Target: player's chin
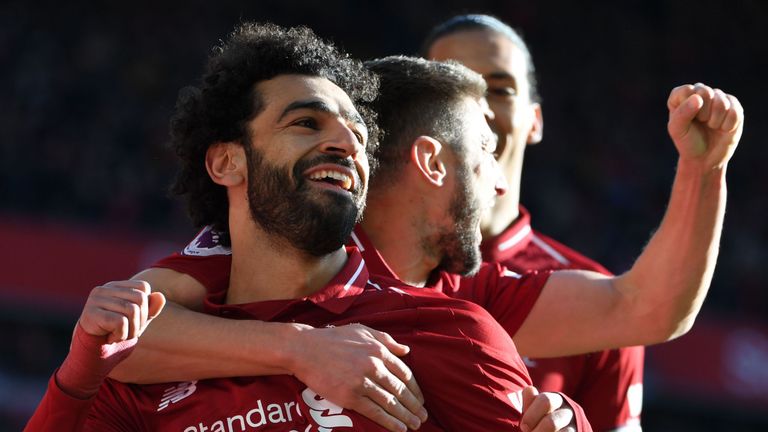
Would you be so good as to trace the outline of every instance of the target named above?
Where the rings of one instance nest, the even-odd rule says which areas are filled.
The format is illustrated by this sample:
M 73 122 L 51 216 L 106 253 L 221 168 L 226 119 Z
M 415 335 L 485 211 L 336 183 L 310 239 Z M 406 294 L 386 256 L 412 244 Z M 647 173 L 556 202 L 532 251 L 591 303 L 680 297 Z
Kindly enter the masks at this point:
M 304 234 L 294 239 L 294 245 L 313 256 L 320 257 L 337 250 L 345 244 L 352 232 L 359 218 L 359 212 L 356 206 L 350 205 L 326 205 L 309 213 L 315 216 L 306 221 Z
M 478 242 L 467 242 L 461 245 L 461 248 L 449 258 L 443 267 L 443 269 L 450 273 L 457 274 L 461 276 L 471 276 L 477 273 L 480 267 L 482 260 Z
M 480 267 L 481 263 L 479 252 L 478 253 L 465 261 L 462 269 L 456 273 L 464 277 L 469 277 L 475 275 L 478 271 Z

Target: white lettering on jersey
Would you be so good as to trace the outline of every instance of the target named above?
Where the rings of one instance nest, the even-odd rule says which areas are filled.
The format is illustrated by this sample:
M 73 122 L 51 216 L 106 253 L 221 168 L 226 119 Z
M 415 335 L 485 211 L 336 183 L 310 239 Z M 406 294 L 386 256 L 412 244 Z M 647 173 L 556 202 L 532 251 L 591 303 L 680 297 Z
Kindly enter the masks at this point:
M 507 396 L 511 403 L 516 410 L 521 413 L 523 412 L 523 401 L 522 390 L 517 390 L 519 391 L 508 393 Z
M 310 407 L 310 415 L 315 422 L 321 427 L 317 428 L 319 432 L 332 432 L 334 427 L 352 427 L 353 425 L 351 418 L 342 414 L 343 408 L 342 408 L 323 398 L 308 388 L 302 392 L 302 399 Z
M 298 421 L 303 416 L 300 410 L 299 403 L 295 402 L 271 402 L 257 399 L 254 406 L 249 409 L 245 408 L 241 413 L 219 419 L 214 420 L 210 423 L 199 422 L 195 425 L 191 425 L 185 428 L 183 432 L 238 432 L 248 430 L 259 430 L 264 427 L 267 430 L 274 430 L 272 425 L 283 424 L 292 424 Z M 306 430 L 310 431 L 313 426 L 310 423 Z M 291 429 L 290 432 L 299 432 L 295 429 Z
M 334 428 L 344 428 L 346 430 L 354 429 L 353 419 L 344 414 L 342 408 L 324 399 L 308 388 L 300 394 L 304 404 L 299 401 L 271 401 L 259 399 L 249 400 L 250 406 L 241 408 L 238 412 L 223 418 L 202 420 L 185 428 L 182 432 L 233 432 L 267 430 L 274 430 L 275 425 L 283 425 L 282 429 L 291 432 L 334 432 Z M 309 412 L 309 417 L 302 413 L 306 408 Z M 304 429 L 298 430 L 308 424 Z
M 157 411 L 160 411 L 166 408 L 171 404 L 176 403 L 191 395 L 197 389 L 196 385 L 197 381 L 183 382 L 176 385 L 165 390 L 158 408 Z

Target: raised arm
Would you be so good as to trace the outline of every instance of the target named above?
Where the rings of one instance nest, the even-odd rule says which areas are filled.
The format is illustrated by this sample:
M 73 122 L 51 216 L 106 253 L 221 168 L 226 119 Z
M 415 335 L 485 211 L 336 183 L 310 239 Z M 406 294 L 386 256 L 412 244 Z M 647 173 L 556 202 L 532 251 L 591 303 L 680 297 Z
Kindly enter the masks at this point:
M 166 302 L 160 293 L 150 293 L 150 285 L 140 281 L 110 282 L 91 291 L 75 329 L 69 354 L 49 382 L 48 390 L 25 428 L 29 432 L 82 430 L 93 399 L 102 383 L 112 369 L 129 355 L 134 348 L 138 339 L 152 319 L 158 315 Z
M 711 281 L 718 252 L 726 200 L 726 168 L 741 136 L 744 116 L 742 107 L 735 97 L 701 84 L 680 86 L 672 90 L 668 100 L 669 116 L 668 131 L 679 153 L 678 164 L 668 208 L 660 226 L 631 269 L 623 275 L 612 278 L 589 272 L 569 271 L 557 272 L 549 279 L 531 313 L 514 338 L 521 354 L 532 356 L 556 356 L 595 351 L 617 347 L 660 343 L 682 335 L 690 329 L 703 302 Z
M 169 269 L 148 269 L 134 277 L 149 281 L 155 291 L 163 292 L 170 300 L 165 311 L 144 335 L 131 356 L 112 372 L 111 377 L 124 382 L 151 383 L 209 378 L 283 374 L 292 374 L 322 396 L 345 408 L 355 410 L 390 430 L 404 430 L 406 424 L 415 429 L 426 416 L 421 392 L 410 370 L 397 355 L 407 355 L 409 348 L 396 342 L 387 334 L 357 324 L 334 328 L 315 328 L 301 324 L 226 319 L 196 312 L 173 302 L 177 300 L 187 307 L 201 309 L 206 288 L 192 277 Z

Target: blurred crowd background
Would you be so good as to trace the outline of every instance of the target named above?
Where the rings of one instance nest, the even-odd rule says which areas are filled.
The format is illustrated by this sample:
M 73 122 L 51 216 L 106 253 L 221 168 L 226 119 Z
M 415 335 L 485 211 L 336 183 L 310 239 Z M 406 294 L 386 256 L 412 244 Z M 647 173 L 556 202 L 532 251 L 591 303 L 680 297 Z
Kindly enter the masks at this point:
M 757 0 L 609 1 L 580 2 L 551 0 L 522 2 L 506 0 L 361 2 L 348 0 L 282 1 L 45 2 L 12 0 L 0 3 L 0 338 L 0 430 L 19 430 L 43 393 L 47 378 L 66 353 L 70 332 L 89 289 L 100 282 L 125 278 L 164 254 L 177 249 L 195 234 L 179 202 L 167 196 L 167 187 L 175 170 L 174 156 L 166 149 L 168 122 L 179 89 L 197 79 L 210 49 L 241 20 L 272 21 L 286 26 L 307 25 L 361 59 L 417 52 L 421 40 L 434 24 L 460 12 L 492 13 L 521 31 L 531 50 L 538 73 L 545 123 L 543 143 L 527 150 L 522 201 L 532 212 L 535 227 L 619 272 L 627 270 L 662 217 L 674 172 L 676 152 L 666 133 L 668 92 L 676 85 L 701 81 L 738 96 L 746 110 L 746 130 L 728 173 L 729 201 L 720 258 L 710 294 L 694 330 L 680 340 L 648 350 L 644 419 L 646 431 L 768 431 L 768 271 L 768 168 L 767 123 L 768 3 Z

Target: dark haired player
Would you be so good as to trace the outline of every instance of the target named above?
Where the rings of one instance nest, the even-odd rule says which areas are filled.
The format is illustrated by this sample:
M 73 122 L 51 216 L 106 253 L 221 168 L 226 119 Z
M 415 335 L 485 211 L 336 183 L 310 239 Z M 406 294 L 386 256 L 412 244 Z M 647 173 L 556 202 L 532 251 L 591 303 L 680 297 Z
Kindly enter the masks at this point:
M 659 343 L 681 335 L 690 328 L 707 292 L 716 257 L 725 202 L 725 167 L 741 134 L 743 114 L 737 99 L 703 85 L 676 87 L 669 97 L 670 120 L 669 131 L 681 156 L 667 214 L 653 239 L 630 271 L 618 277 L 574 271 L 555 272 L 541 292 L 534 286 L 529 289 L 495 291 L 494 285 L 473 282 L 471 286 L 490 288 L 475 292 L 452 288 L 443 291 L 465 298 L 477 298 L 516 340 L 521 352 L 534 356 L 559 356 L 625 346 Z M 349 339 L 328 337 L 315 344 L 308 337 L 305 344 L 290 344 L 291 336 L 272 337 L 269 351 L 249 339 L 257 331 L 222 320 L 202 320 L 188 316 L 192 312 L 180 312 L 167 322 L 171 331 L 150 331 L 142 340 L 149 341 L 129 358 L 123 378 L 130 377 L 130 370 L 141 371 L 141 359 L 162 365 L 163 359 L 153 358 L 170 350 L 188 361 L 185 366 L 162 371 L 168 376 L 186 375 L 199 377 L 249 374 L 255 360 L 274 353 L 298 351 L 284 346 L 299 346 L 305 357 L 318 361 L 317 367 L 298 368 L 304 375 L 318 377 L 315 382 L 326 390 L 317 392 L 330 396 L 338 381 L 324 376 L 329 369 L 321 365 L 334 363 L 321 348 L 326 341 L 328 347 L 343 345 Z M 453 270 L 443 259 L 448 255 L 439 241 L 460 209 L 432 206 L 429 192 L 455 190 L 457 182 L 446 183 L 438 180 L 456 172 L 439 169 L 412 178 L 434 186 L 419 189 L 393 181 L 389 188 L 374 188 L 364 224 L 376 247 L 381 251 L 394 274 L 411 283 L 432 283 L 441 279 L 433 271 L 441 267 Z M 198 277 L 200 282 L 167 269 L 156 269 L 141 275 L 173 300 L 199 310 L 199 299 L 205 295 L 205 288 L 227 280 L 228 257 L 224 255 L 189 257 L 186 264 L 165 265 Z M 404 137 L 406 162 L 390 173 L 384 165 L 377 175 L 406 180 L 405 174 L 418 167 L 414 155 L 438 154 L 423 145 L 412 146 L 418 136 Z M 388 392 L 393 402 L 403 395 L 404 385 L 361 386 L 373 390 L 373 400 Z M 403 419 L 401 406 L 396 402 L 386 405 L 388 414 Z M 436 218 L 440 223 L 417 224 L 426 214 Z M 442 122 L 442 128 L 461 126 L 461 121 Z M 182 331 L 190 332 L 195 338 L 175 338 Z M 414 414 L 417 410 L 406 401 L 404 405 Z M 398 205 L 376 206 L 389 200 Z M 286 364 L 278 361 L 271 364 L 276 368 Z M 380 361 L 390 368 L 394 362 Z M 472 237 L 463 236 L 471 245 Z M 158 373 L 152 379 L 164 379 Z M 201 248 L 205 254 L 212 249 Z
M 362 323 L 382 329 L 412 346 L 407 359 L 420 378 L 432 414 L 419 430 L 519 430 L 523 388 L 531 383 L 509 336 L 481 307 L 428 290 L 409 287 L 398 281 L 370 276 L 358 250 L 342 246 L 364 208 L 368 171 L 368 130 L 362 108 L 374 98 L 376 80 L 363 67 L 317 39 L 308 29 L 284 30 L 276 26 L 243 24 L 211 59 L 200 88 L 189 89 L 181 96 L 173 126 L 175 148 L 183 163 L 176 190 L 188 195 L 192 215 L 198 223 L 212 224 L 228 233 L 232 252 L 231 276 L 227 289 L 211 293 L 203 306 L 208 314 L 230 319 L 293 322 L 317 326 Z M 228 378 L 139 386 L 122 384 L 107 378 L 94 399 L 84 426 L 86 430 L 180 430 L 184 431 L 243 430 L 383 430 L 368 418 L 333 404 L 290 375 Z M 461 106 L 463 117 L 470 120 L 464 142 L 478 186 L 497 181 L 499 170 L 481 138 L 490 136 L 480 99 L 464 97 Z M 82 408 L 83 389 L 62 388 L 54 376 L 47 397 L 72 406 Z M 34 417 L 30 427 L 62 427 L 44 422 L 48 412 Z M 575 404 L 577 430 L 591 430 Z M 532 274 L 518 283 L 540 284 L 547 278 Z
M 615 277 L 580 271 L 558 271 L 549 278 L 541 291 L 536 284 L 521 285 L 516 289 L 500 289 L 519 275 L 483 268 L 475 278 L 461 280 L 439 269 L 470 273 L 477 266 L 479 232 L 472 235 L 471 229 L 456 233 L 456 226 L 471 226 L 474 213 L 461 206 L 475 204 L 485 189 L 472 182 L 476 171 L 462 169 L 455 159 L 462 156 L 450 144 L 463 125 L 461 117 L 451 117 L 445 102 L 437 97 L 418 97 L 421 93 L 407 87 L 384 84 L 389 89 L 376 103 L 385 135 L 378 152 L 382 165 L 373 180 L 372 191 L 363 225 L 375 248 L 361 240 L 372 273 L 388 272 L 412 284 L 423 284 L 483 305 L 519 342 L 520 349 L 537 356 L 556 356 L 628 345 L 656 343 L 678 336 L 689 329 L 704 299 L 713 270 L 725 202 L 724 169 L 740 137 L 743 114 L 737 99 L 703 85 L 676 87 L 668 100 L 670 115 L 669 131 L 681 157 L 666 219 L 629 273 Z M 167 294 L 194 308 L 194 298 L 202 298 L 207 288 L 226 286 L 229 257 L 221 254 L 221 245 L 210 243 L 209 229 L 182 254 L 158 264 L 167 269 L 155 269 L 141 274 L 157 289 L 171 288 Z M 197 336 L 192 342 L 159 335 L 137 359 L 155 359 L 153 352 L 167 346 L 198 359 L 194 366 L 174 373 L 225 374 L 233 368 L 249 369 L 248 362 L 229 361 L 226 354 L 250 343 L 242 332 L 229 331 L 223 340 L 205 326 L 196 327 L 195 320 L 175 317 L 178 326 Z M 374 69 L 383 76 L 397 76 L 397 68 L 374 62 Z M 192 281 L 167 268 L 187 272 L 201 282 Z M 230 324 L 220 320 L 210 323 L 222 331 Z M 387 261 L 376 261 L 377 248 Z M 413 80 L 424 75 L 405 72 Z M 281 351 L 279 340 L 273 347 Z M 409 66 L 403 60 L 398 67 Z

